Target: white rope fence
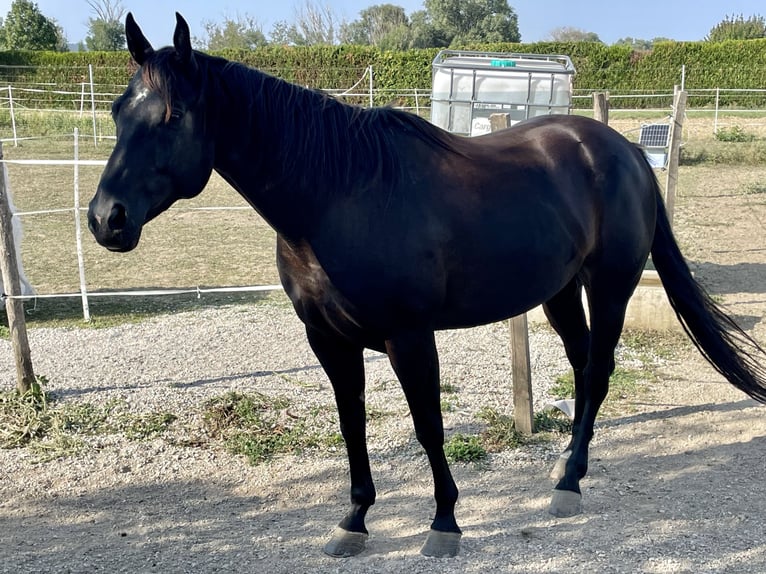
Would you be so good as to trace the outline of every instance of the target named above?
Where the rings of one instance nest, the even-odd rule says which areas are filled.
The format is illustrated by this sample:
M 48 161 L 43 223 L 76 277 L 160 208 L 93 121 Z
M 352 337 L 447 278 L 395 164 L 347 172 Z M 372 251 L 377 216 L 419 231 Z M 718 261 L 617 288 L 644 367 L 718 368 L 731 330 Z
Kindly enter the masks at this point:
M 260 292 L 282 290 L 282 285 L 227 286 L 204 288 L 198 287 L 192 288 L 145 289 L 114 291 L 88 291 L 85 276 L 85 265 L 82 246 L 82 227 L 80 214 L 88 208 L 80 206 L 79 173 L 79 166 L 106 166 L 106 160 L 79 160 L 79 133 L 75 128 L 74 137 L 74 158 L 70 160 L 66 159 L 50 160 L 42 159 L 10 160 L 6 159 L 0 160 L 4 164 L 44 166 L 72 166 L 74 170 L 73 197 L 73 207 L 17 212 L 13 216 L 23 216 L 74 213 L 75 237 L 80 285 L 80 291 L 69 293 L 55 293 L 11 296 L 5 293 L 0 294 L 0 301 L 19 299 L 39 299 L 82 298 L 83 319 L 90 322 L 89 297 L 142 297 L 184 295 L 196 295 L 198 299 L 204 294 L 227 293 Z M 211 206 L 209 207 L 195 207 L 171 208 L 171 210 L 186 211 L 227 211 L 252 210 L 246 206 Z

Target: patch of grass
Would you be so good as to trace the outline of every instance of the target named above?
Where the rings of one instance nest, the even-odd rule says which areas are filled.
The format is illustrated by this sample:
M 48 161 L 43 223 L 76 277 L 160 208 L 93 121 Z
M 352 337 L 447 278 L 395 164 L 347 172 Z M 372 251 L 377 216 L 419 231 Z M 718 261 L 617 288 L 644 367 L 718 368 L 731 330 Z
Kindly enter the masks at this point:
M 695 166 L 707 164 L 719 165 L 723 169 L 733 166 L 760 166 L 766 162 L 766 140 L 756 140 L 744 142 L 726 142 L 713 140 L 701 142 L 689 142 L 682 147 L 679 161 L 680 165 L 689 166 Z
M 515 448 L 524 444 L 524 436 L 515 429 L 515 423 L 513 417 L 508 415 L 502 414 L 494 409 L 488 408 L 483 408 L 477 415 L 479 419 L 486 423 L 487 427 L 482 433 L 481 438 L 483 443 L 489 451 L 497 452 L 507 448 Z
M 458 392 L 458 387 L 455 385 L 451 383 L 441 383 L 440 386 L 440 392 L 443 394 L 454 394 Z
M 573 371 L 569 371 L 557 377 L 553 386 L 549 390 L 549 394 L 556 399 L 565 399 L 574 398 L 575 394 L 574 375 Z
M 555 433 L 566 433 L 571 432 L 571 421 L 558 411 L 545 411 L 534 414 L 533 423 L 534 434 L 532 436 L 521 433 L 516 430 L 514 418 L 510 415 L 502 414 L 491 408 L 484 408 L 478 414 L 478 418 L 488 425 L 481 435 L 482 444 L 491 452 L 496 452 L 511 448 L 516 448 L 527 444 L 544 442 L 551 439 Z
M 57 418 L 60 429 L 65 432 L 87 435 L 93 435 L 103 433 L 109 424 L 109 418 L 113 408 L 118 405 L 118 401 L 109 401 L 105 405 L 97 406 L 90 403 L 76 403 L 68 405 L 63 405 L 57 412 Z
M 44 437 L 53 425 L 52 415 L 49 406 L 49 396 L 43 388 L 45 380 L 38 377 L 37 381 L 32 384 L 30 390 L 22 394 L 16 389 L 0 392 L 0 448 L 15 448 L 27 445 L 31 441 Z
M 572 430 L 572 422 L 568 417 L 558 410 L 547 410 L 534 414 L 533 427 L 536 433 L 550 433 L 569 434 Z
M 134 413 L 120 412 L 123 402 L 114 400 L 99 406 L 88 403 L 72 403 L 58 405 L 43 387 L 47 380 L 40 376 L 30 391 L 21 396 L 16 390 L 0 392 L 0 448 L 12 448 L 27 447 L 44 461 L 76 454 L 87 446 L 83 437 L 100 434 L 122 434 L 130 440 L 143 440 L 157 436 L 166 430 L 176 419 L 175 415 L 165 412 Z
M 177 418 L 174 414 L 166 412 L 148 412 L 150 413 L 128 414 L 124 414 L 117 419 L 116 426 L 128 439 L 137 441 L 144 440 L 158 436 L 168 429 Z
M 488 454 L 479 437 L 472 435 L 457 433 L 449 438 L 444 445 L 444 451 L 448 460 L 452 462 L 479 462 L 485 460 Z
M 440 401 L 440 408 L 442 413 L 454 412 L 459 404 L 458 398 L 450 396 L 442 397 Z
M 558 412 L 539 412 L 534 414 L 533 423 L 534 435 L 526 435 L 516 430 L 514 417 L 499 413 L 493 409 L 483 409 L 479 414 L 479 418 L 487 424 L 487 428 L 482 434 L 482 440 L 488 450 L 494 452 L 510 448 L 516 448 L 528 444 L 544 442 L 551 439 L 553 434 L 571 432 L 571 421 Z
M 748 195 L 755 195 L 766 194 L 766 183 L 760 182 L 754 182 L 756 183 L 751 183 L 743 187 L 743 194 Z
M 195 295 L 176 295 L 145 297 L 124 296 L 120 297 L 91 297 L 89 303 L 92 320 L 86 323 L 83 319 L 83 313 L 80 299 L 45 299 L 31 300 L 24 303 L 27 326 L 31 328 L 38 327 L 65 327 L 106 328 L 122 324 L 139 323 L 155 316 L 233 305 L 261 304 L 270 305 L 283 305 L 287 298 L 283 292 L 274 292 L 214 293 L 204 294 L 199 298 Z M 0 337 L 8 338 L 7 317 L 3 314 L 0 318 Z
M 206 403 L 203 418 L 205 427 L 210 436 L 221 440 L 229 452 L 245 456 L 251 464 L 256 464 L 269 460 L 278 454 L 299 453 L 307 449 L 323 447 L 335 447 L 338 443 L 338 433 L 324 433 L 316 429 L 322 426 L 314 416 L 302 418 L 292 414 L 288 410 L 290 403 L 287 399 L 280 397 L 271 397 L 258 393 L 245 394 L 234 392 L 230 392 L 222 396 L 212 399 Z
M 609 394 L 606 401 L 621 399 L 627 399 L 638 394 L 643 390 L 646 379 L 646 372 L 634 369 L 617 367 L 610 378 L 609 385 Z
M 641 330 L 630 329 L 622 332 L 621 343 L 633 352 L 644 364 L 651 363 L 655 358 L 664 359 L 672 359 L 682 352 L 689 350 L 692 346 L 690 339 L 684 334 L 680 332 L 656 332 Z
M 757 140 L 759 138 L 754 134 L 748 133 L 739 126 L 734 124 L 733 126 L 726 128 L 721 128 L 715 132 L 714 136 L 716 140 L 724 142 L 749 142 Z
M 386 410 L 366 404 L 365 406 L 366 420 L 369 422 L 373 422 L 382 420 L 393 415 L 394 413 L 390 411 Z

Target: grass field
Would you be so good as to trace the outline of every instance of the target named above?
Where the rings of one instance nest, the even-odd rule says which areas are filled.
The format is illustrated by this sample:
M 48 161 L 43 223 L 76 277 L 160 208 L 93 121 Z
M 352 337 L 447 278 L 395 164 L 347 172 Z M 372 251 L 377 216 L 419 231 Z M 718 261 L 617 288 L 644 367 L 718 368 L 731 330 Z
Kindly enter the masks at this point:
M 83 230 L 84 256 L 88 291 L 264 285 L 279 283 L 274 260 L 275 234 L 261 218 L 215 173 L 207 188 L 198 198 L 183 202 L 145 227 L 141 243 L 135 251 L 127 254 L 113 254 L 97 245 L 87 229 Z M 77 293 L 79 288 L 73 212 L 23 216 L 24 235 L 22 254 L 26 274 L 39 294 Z M 684 156 L 687 164 L 682 167 L 679 193 L 683 194 L 698 179 L 695 174 L 705 165 L 719 165 L 715 175 L 725 181 L 736 166 L 766 164 L 766 118 L 749 119 L 742 129 L 753 136 L 749 142 L 720 142 L 713 137 L 710 116 L 688 118 L 685 128 Z M 74 169 L 70 166 L 41 166 L 8 164 L 8 168 L 14 202 L 20 212 L 73 207 Z M 97 322 L 115 316 L 134 316 L 232 301 L 263 299 L 263 294 L 217 295 L 206 294 L 198 301 L 196 295 L 91 299 L 91 311 Z M 4 149 L 6 159 L 72 159 L 74 139 L 70 136 L 24 141 L 17 147 L 6 141 Z M 28 316 L 32 322 L 68 321 L 82 317 L 79 298 L 66 299 L 40 299 L 26 306 L 35 308 Z M 79 174 L 81 205 L 85 207 L 95 191 L 102 167 L 82 166 Z M 113 140 L 105 139 L 95 146 L 92 138 L 83 137 L 80 144 L 80 159 L 107 159 L 113 145 Z M 663 120 L 642 114 L 634 115 L 620 113 L 610 124 L 630 137 L 643 122 Z M 723 125 L 738 125 L 739 117 L 721 117 Z M 195 208 L 224 207 L 238 208 L 234 210 L 199 210 Z

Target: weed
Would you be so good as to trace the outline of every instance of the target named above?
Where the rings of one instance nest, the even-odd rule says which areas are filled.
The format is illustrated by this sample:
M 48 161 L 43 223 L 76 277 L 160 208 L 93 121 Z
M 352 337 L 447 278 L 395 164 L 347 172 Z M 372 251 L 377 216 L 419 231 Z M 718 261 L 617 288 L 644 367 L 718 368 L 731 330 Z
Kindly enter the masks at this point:
M 440 392 L 443 394 L 453 394 L 457 393 L 458 389 L 454 384 L 450 383 L 441 383 L 440 386 Z
M 743 192 L 746 195 L 766 194 L 766 184 L 759 182 L 749 184 L 744 187 Z
M 534 414 L 533 427 L 535 431 L 540 433 L 549 432 L 565 434 L 571 433 L 572 429 L 572 421 L 558 410 L 547 410 L 540 412 Z
M 389 411 L 366 404 L 365 407 L 366 416 L 366 420 L 369 422 L 379 421 L 392 415 L 393 413 Z
M 739 125 L 734 125 L 728 128 L 721 128 L 716 131 L 714 135 L 716 140 L 724 142 L 750 142 L 758 139 L 756 135 L 745 132 Z
M 486 423 L 487 427 L 483 432 L 481 436 L 483 443 L 489 451 L 496 452 L 508 448 L 515 448 L 524 444 L 524 436 L 516 430 L 513 417 L 498 412 L 494 409 L 490 408 L 484 408 L 479 411 L 477 417 Z
M 206 402 L 203 418 L 205 428 L 211 436 L 222 440 L 225 447 L 231 453 L 244 455 L 252 465 L 271 459 L 276 454 L 291 453 L 299 453 L 308 448 L 329 447 L 336 447 L 339 440 L 337 433 L 323 434 L 313 429 L 319 424 L 315 416 L 309 419 L 297 417 L 289 412 L 290 403 L 286 398 L 272 397 L 258 393 L 246 394 L 231 392 Z
M 447 458 L 452 462 L 479 462 L 487 458 L 487 451 L 482 445 L 480 438 L 476 436 L 459 433 L 454 435 L 444 443 L 444 451 Z
M 43 388 L 46 379 L 39 377 L 23 395 L 16 389 L 0 392 L 0 448 L 14 448 L 26 445 L 31 441 L 45 436 L 52 424 L 48 393 Z
M 77 454 L 87 445 L 82 436 L 101 434 L 122 434 L 130 440 L 141 440 L 155 436 L 166 430 L 176 417 L 169 413 L 144 413 L 136 414 L 115 412 L 121 405 L 120 401 L 110 401 L 100 407 L 89 403 L 77 403 L 56 405 L 43 387 L 46 381 L 44 377 L 40 377 L 29 392 L 21 395 L 15 390 L 0 393 L 0 448 L 16 448 L 26 446 L 43 461 Z
M 568 371 L 568 372 L 557 377 L 553 386 L 549 390 L 549 394 L 556 399 L 565 399 L 574 398 L 575 392 L 574 379 L 574 375 L 572 371 Z
M 149 412 L 151 413 L 129 414 L 124 414 L 118 418 L 117 423 L 120 430 L 129 440 L 145 440 L 156 436 L 167 430 L 171 423 L 178 419 L 175 415 L 165 412 Z
M 457 398 L 453 397 L 442 397 L 440 401 L 440 408 L 442 413 L 454 412 L 459 404 Z
M 692 346 L 690 339 L 681 332 L 659 332 L 631 329 L 623 331 L 621 341 L 623 345 L 637 355 L 643 363 L 652 363 L 656 358 L 663 359 L 671 359 L 683 351 L 689 350 Z

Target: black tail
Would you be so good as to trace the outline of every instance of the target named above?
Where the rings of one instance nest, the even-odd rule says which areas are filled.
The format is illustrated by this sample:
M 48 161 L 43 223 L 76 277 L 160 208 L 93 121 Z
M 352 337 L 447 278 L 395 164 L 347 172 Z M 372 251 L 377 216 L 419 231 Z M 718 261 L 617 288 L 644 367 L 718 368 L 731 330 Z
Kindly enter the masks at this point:
M 660 189 L 655 180 L 657 203 L 657 220 L 651 255 L 670 302 L 684 329 L 704 357 L 732 384 L 759 402 L 766 403 L 766 369 L 762 361 L 766 361 L 766 352 L 753 338 L 741 329 L 694 279 L 674 238 L 666 212 Z

